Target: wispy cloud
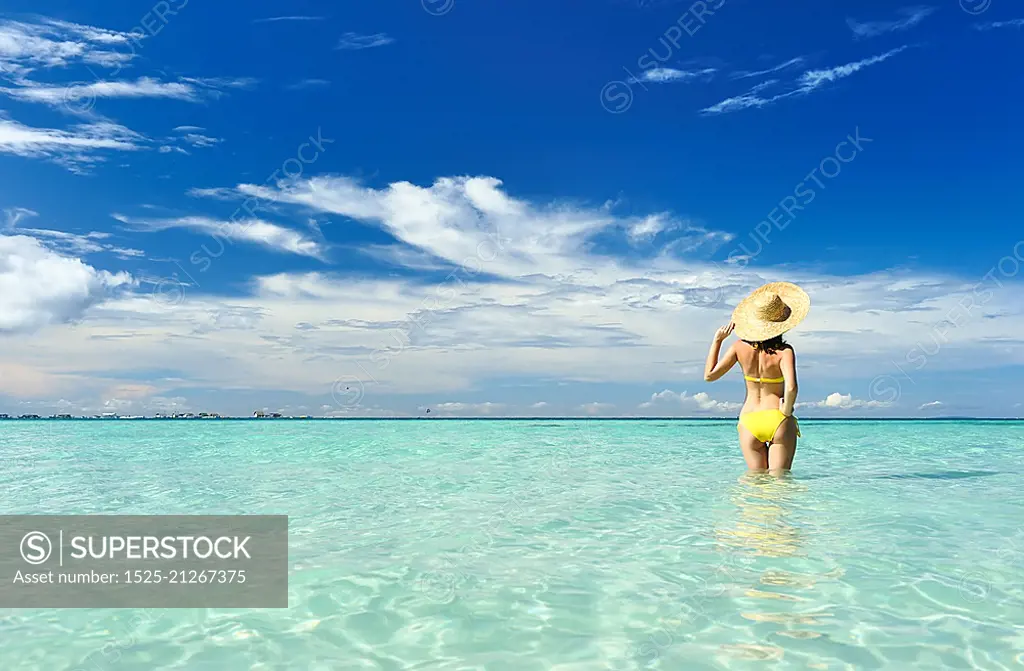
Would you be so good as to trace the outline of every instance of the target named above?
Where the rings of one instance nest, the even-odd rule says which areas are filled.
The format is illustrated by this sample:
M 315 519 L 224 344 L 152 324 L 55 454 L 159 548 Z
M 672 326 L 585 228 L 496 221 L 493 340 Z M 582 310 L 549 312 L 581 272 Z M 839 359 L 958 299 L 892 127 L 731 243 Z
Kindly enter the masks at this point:
M 0 74 L 23 76 L 39 68 L 55 68 L 81 64 L 112 68 L 119 67 L 131 61 L 134 56 L 133 44 L 141 40 L 144 36 L 49 19 L 44 19 L 33 23 L 8 20 L 0 20 Z
M 1001 21 L 979 24 L 975 24 L 974 27 L 977 30 L 982 31 L 1005 28 L 1024 28 L 1024 19 L 1016 19 L 1008 21 Z
M 275 251 L 295 254 L 324 260 L 325 250 L 321 244 L 298 231 L 286 228 L 261 219 L 255 219 L 240 221 L 225 221 L 196 216 L 160 219 L 137 219 L 114 213 L 113 218 L 138 230 L 153 232 L 175 229 L 187 229 L 221 237 L 225 239 L 253 243 Z
M 381 263 L 408 270 L 427 271 L 439 271 L 451 267 L 450 263 L 440 261 L 433 255 L 398 244 L 377 245 L 373 244 L 358 248 L 358 252 Z
M 324 79 L 312 78 L 307 78 L 286 87 L 289 90 L 299 90 L 313 88 L 324 88 L 330 86 L 330 81 Z
M 34 229 L 18 228 L 17 234 L 30 236 L 36 238 L 41 244 L 60 253 L 77 256 L 82 256 L 99 253 L 110 253 L 122 259 L 144 257 L 144 252 L 136 249 L 126 248 L 104 241 L 112 238 L 111 234 L 103 232 L 92 232 L 81 234 L 58 230 L 48 229 Z
M 897 20 L 866 22 L 859 22 L 853 19 L 847 19 L 847 23 L 857 39 L 869 38 L 889 33 L 907 30 L 917 25 L 934 12 L 935 8 L 923 6 L 901 8 L 897 13 L 903 17 Z
M 38 216 L 38 213 L 31 209 L 19 207 L 12 207 L 4 209 L 5 221 L 5 225 L 9 228 L 13 228 L 21 221 L 30 218 Z
M 714 75 L 716 71 L 713 67 L 695 71 L 688 71 L 671 68 L 654 68 L 645 71 L 637 78 L 630 81 L 636 82 L 639 81 L 654 83 L 662 83 L 683 82 L 698 79 L 708 79 Z
M 325 17 L 319 16 L 309 16 L 298 15 L 294 16 L 283 16 L 255 19 L 254 18 L 253 23 L 287 22 L 316 21 L 324 20 Z
M 909 47 L 905 45 L 879 55 L 851 63 L 826 69 L 806 70 L 794 83 L 794 87 L 787 91 L 768 97 L 761 96 L 763 91 L 776 85 L 780 81 L 773 79 L 760 83 L 744 94 L 726 99 L 701 110 L 701 114 L 708 115 L 721 114 L 751 108 L 764 107 L 789 97 L 809 94 L 828 84 L 850 76 L 867 67 L 883 62 L 907 49 Z
M 163 145 L 158 148 L 159 153 L 170 153 L 175 152 L 180 153 L 186 155 L 191 155 L 188 151 L 180 147 L 167 145 Z
M 936 400 L 937 401 L 928 402 L 923 404 L 919 406 L 918 410 L 930 409 L 934 409 L 944 405 L 943 402 Z
M 13 98 L 24 101 L 60 105 L 72 100 L 87 100 L 101 98 L 165 98 L 197 102 L 199 96 L 195 86 L 180 82 L 164 82 L 148 77 L 142 77 L 134 81 L 98 81 L 87 84 L 75 84 L 67 86 L 59 86 L 45 85 L 21 79 L 19 88 L 0 87 L 1 92 Z
M 866 67 L 883 62 L 909 48 L 904 45 L 877 56 L 844 65 L 822 70 L 810 70 L 804 73 L 799 80 L 801 93 L 808 93 L 826 84 L 849 76 Z
M 191 126 L 180 126 L 173 130 L 180 133 L 180 139 L 194 147 L 199 148 L 204 148 L 213 146 L 223 141 L 222 138 L 213 137 L 197 131 L 202 131 L 202 128 Z
M 133 81 L 100 81 L 62 86 L 41 84 L 25 79 L 18 79 L 16 87 L 0 87 L 0 92 L 14 99 L 62 107 L 68 111 L 87 115 L 92 113 L 92 108 L 96 100 L 117 98 L 128 99 L 146 98 L 153 99 L 169 99 L 195 103 L 207 98 L 220 97 L 226 88 L 249 88 L 255 80 L 245 79 L 205 79 L 184 78 L 171 82 L 163 81 L 149 77 L 141 77 Z
M 235 189 L 226 187 L 203 188 L 199 187 L 193 187 L 187 191 L 187 195 L 198 198 L 208 198 L 222 200 L 230 200 L 238 197 L 238 193 Z
M 6 343 L 8 360 L 28 360 L 40 348 L 64 353 L 52 372 L 74 371 L 91 379 L 113 369 L 152 368 L 153 361 L 173 361 L 184 388 L 202 384 L 218 390 L 241 386 L 266 391 L 285 389 L 323 397 L 341 371 L 356 370 L 374 352 L 388 352 L 389 364 L 372 369 L 379 393 L 415 394 L 439 401 L 516 401 L 476 394 L 490 380 L 509 377 L 606 383 L 600 396 L 584 397 L 568 392 L 544 412 L 575 414 L 570 408 L 588 400 L 609 401 L 632 411 L 656 389 L 625 391 L 658 379 L 698 379 L 707 353 L 695 325 L 728 318 L 729 307 L 765 281 L 783 276 L 806 287 L 817 305 L 800 340 L 805 361 L 831 361 L 816 374 L 819 383 L 840 391 L 836 411 L 814 410 L 816 414 L 840 415 L 843 406 L 869 400 L 867 380 L 920 343 L 920 321 L 960 311 L 978 278 L 909 270 L 837 275 L 793 267 L 723 268 L 693 260 L 651 259 L 612 253 L 590 242 L 622 233 L 643 216 L 618 217 L 599 203 L 582 207 L 577 200 L 515 198 L 493 177 L 442 177 L 422 185 L 404 180 L 373 186 L 322 174 L 258 192 L 266 203 L 296 203 L 296 212 L 336 219 L 352 216 L 362 224 L 379 227 L 396 243 L 466 269 L 439 285 L 413 273 L 285 272 L 251 278 L 247 293 L 206 287 L 169 310 L 161 310 L 150 291 L 104 305 L 85 329 L 39 332 L 30 339 Z M 982 312 L 946 334 L 949 352 L 928 361 L 937 371 L 981 367 L 993 338 L 1013 341 L 1024 327 L 1019 278 L 1000 278 Z M 739 383 L 724 396 L 692 396 L 692 406 L 742 400 Z M 129 337 L 141 322 L 154 337 L 98 340 L 89 337 L 99 331 Z M 930 399 L 905 396 L 897 411 L 913 410 Z M 0 307 L 19 304 L 22 295 L 14 291 L 0 295 Z M 29 291 L 51 287 L 42 266 Z M 219 337 L 187 339 L 175 337 L 205 328 Z M 841 358 L 829 357 L 851 340 L 862 344 Z M 1011 366 L 1024 361 L 1024 351 L 1007 348 Z M 687 407 L 666 397 L 663 402 L 685 416 Z M 218 242 L 195 236 L 194 241 L 216 251 Z M 0 309 L 0 320 L 24 314 Z M 296 330 L 300 322 L 321 327 L 317 330 Z M 714 308 L 697 296 L 715 295 Z M 267 188 L 258 183 L 237 193 Z M 825 392 L 806 400 L 825 400 Z
M 627 236 L 630 242 L 634 244 L 645 241 L 649 241 L 664 232 L 678 228 L 678 222 L 665 213 L 650 215 L 629 224 L 627 228 Z
M 395 40 L 383 32 L 371 35 L 363 35 L 352 32 L 347 32 L 340 38 L 336 49 L 345 50 L 358 50 L 383 46 L 393 43 Z
M 758 71 L 739 71 L 730 75 L 733 79 L 757 77 L 804 65 L 805 61 L 804 57 L 795 57 L 781 64 L 769 69 Z
M 213 98 L 219 98 L 226 95 L 226 90 L 230 89 L 241 90 L 250 90 L 256 87 L 259 83 L 259 79 L 251 77 L 238 77 L 234 78 L 226 77 L 213 78 L 209 77 L 205 78 L 200 78 L 182 77 L 179 81 L 189 84 L 201 90 L 207 96 Z
M 26 157 L 49 159 L 75 172 L 82 172 L 90 165 L 103 159 L 100 153 L 105 150 L 116 151 L 136 151 L 144 148 L 145 137 L 118 124 L 103 122 L 76 125 L 67 130 L 32 127 L 7 118 L 0 117 L 0 152 Z
M 762 107 L 770 104 L 782 98 L 795 94 L 795 92 L 765 98 L 761 96 L 760 92 L 778 84 L 779 80 L 772 79 L 758 84 L 746 93 L 723 100 L 701 111 L 706 115 L 732 112 L 754 107 Z

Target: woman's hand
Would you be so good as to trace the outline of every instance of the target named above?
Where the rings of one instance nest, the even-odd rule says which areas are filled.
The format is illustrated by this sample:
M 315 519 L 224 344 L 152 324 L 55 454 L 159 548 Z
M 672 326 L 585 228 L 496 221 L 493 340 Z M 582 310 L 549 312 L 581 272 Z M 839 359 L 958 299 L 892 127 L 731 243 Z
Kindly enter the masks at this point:
M 734 323 L 731 322 L 727 325 L 719 328 L 716 332 L 714 338 L 715 342 L 721 343 L 732 333 L 735 327 Z

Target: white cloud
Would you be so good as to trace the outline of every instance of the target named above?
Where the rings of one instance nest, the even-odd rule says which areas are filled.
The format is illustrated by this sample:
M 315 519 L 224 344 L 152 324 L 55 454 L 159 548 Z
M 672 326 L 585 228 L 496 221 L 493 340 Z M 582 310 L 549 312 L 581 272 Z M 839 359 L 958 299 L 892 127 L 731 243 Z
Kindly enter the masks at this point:
M 828 84 L 850 76 L 867 67 L 883 62 L 907 49 L 907 46 L 902 46 L 876 56 L 828 69 L 807 70 L 794 82 L 794 88 L 770 97 L 762 97 L 761 92 L 778 84 L 778 80 L 768 80 L 757 85 L 744 94 L 727 99 L 701 110 L 701 114 L 710 115 L 739 111 L 744 109 L 765 107 L 788 97 L 807 95 Z
M 374 259 L 381 263 L 408 270 L 427 271 L 438 271 L 451 268 L 451 264 L 439 260 L 432 255 L 403 245 L 394 244 L 384 245 L 371 244 L 358 248 L 359 253 Z
M 339 50 L 358 50 L 383 46 L 393 43 L 395 40 L 384 33 L 379 33 L 371 35 L 363 35 L 352 32 L 346 32 L 339 40 L 338 44 L 335 48 Z
M 430 406 L 424 406 L 421 410 L 429 409 L 441 414 L 462 416 L 479 415 L 492 415 L 498 412 L 505 407 L 504 404 L 488 402 L 478 403 L 446 402 Z
M 135 227 L 141 230 L 154 232 L 178 228 L 194 230 L 227 240 L 233 240 L 254 243 L 275 251 L 291 253 L 323 260 L 325 251 L 321 244 L 300 232 L 258 219 L 238 221 L 221 221 L 204 217 L 186 217 L 162 219 L 135 219 L 114 213 L 114 218 L 121 222 Z
M 858 39 L 873 37 L 888 33 L 906 30 L 917 25 L 934 12 L 936 8 L 919 6 L 900 9 L 897 13 L 904 17 L 898 20 L 867 22 L 859 22 L 853 19 L 847 19 L 848 25 Z
M 1004 28 L 1024 28 L 1024 19 L 1015 19 L 1008 21 L 999 21 L 979 24 L 975 24 L 974 27 L 976 30 L 983 31 Z
M 870 378 L 891 372 L 922 341 L 933 353 L 932 328 L 940 319 L 957 320 L 939 341 L 942 351 L 927 358 L 928 374 L 983 367 L 994 342 L 1019 343 L 1024 324 L 1020 280 L 996 274 L 999 284 L 937 272 L 897 269 L 857 275 L 830 274 L 817 267 L 730 267 L 695 258 L 636 252 L 620 258 L 594 246 L 593 239 L 623 238 L 644 216 L 616 216 L 614 209 L 564 201 L 540 202 L 514 198 L 492 177 L 445 178 L 423 186 L 400 182 L 373 189 L 346 178 L 330 176 L 272 187 L 243 185 L 233 193 L 258 193 L 277 206 L 346 225 L 349 218 L 384 231 L 417 262 L 429 257 L 455 271 L 435 274 L 431 280 L 413 272 L 373 275 L 301 272 L 231 278 L 250 281 L 227 295 L 203 286 L 186 286 L 182 300 L 169 301 L 148 286 L 97 304 L 74 329 L 53 329 L 5 342 L 7 361 L 19 361 L 18 381 L 53 398 L 78 398 L 101 380 L 131 379 L 161 388 L 161 396 L 178 397 L 182 388 L 313 395 L 312 408 L 329 399 L 333 383 L 344 375 L 364 381 L 364 404 L 345 410 L 346 415 L 373 414 L 375 406 L 394 406 L 394 394 L 427 394 L 428 398 L 478 400 L 467 395 L 494 379 L 511 378 L 601 385 L 601 396 L 565 401 L 567 407 L 590 399 L 636 409 L 626 390 L 663 379 L 700 386 L 709 338 L 743 296 L 764 282 L 785 279 L 802 285 L 812 297 L 812 313 L 789 339 L 798 350 L 804 386 L 836 385 L 867 398 Z M 728 400 L 687 394 L 695 415 Z M 170 386 L 139 371 L 174 369 L 183 380 Z M 1024 347 L 1005 346 L 1005 365 L 1024 365 Z M 743 383 L 733 386 L 715 387 L 739 395 Z M 295 329 L 297 323 L 308 323 L 316 329 Z
M 16 234 L 30 236 L 38 240 L 42 244 L 60 254 L 80 256 L 104 252 L 108 252 L 120 258 L 134 258 L 144 256 L 144 251 L 121 247 L 104 241 L 111 237 L 110 233 L 100 232 L 91 232 L 84 234 L 77 234 L 59 230 L 26 228 L 18 228 Z
M 21 221 L 30 218 L 39 216 L 38 213 L 30 209 L 19 207 L 13 207 L 4 209 L 6 227 L 13 228 Z
M 69 34 L 79 36 L 92 43 L 114 45 L 125 45 L 142 38 L 136 33 L 126 33 L 75 23 L 51 19 L 45 19 L 44 24 L 53 28 L 65 31 Z
M 74 171 L 81 171 L 90 164 L 102 160 L 101 151 L 135 151 L 143 148 L 144 137 L 120 125 L 107 122 L 76 125 L 67 130 L 30 127 L 10 119 L 0 117 L 0 153 L 7 153 L 25 157 L 45 158 L 57 162 Z
M 34 23 L 6 20 L 0 21 L 0 74 L 23 76 L 39 68 L 54 68 L 80 64 L 111 68 L 123 66 L 134 58 L 134 46 L 142 37 L 138 35 L 48 19 Z
M 610 403 L 594 402 L 579 405 L 578 410 L 584 414 L 589 416 L 606 415 L 611 413 L 614 409 L 615 405 Z
M 743 94 L 725 99 L 700 111 L 704 114 L 719 114 L 766 106 L 782 98 L 796 94 L 792 92 L 768 98 L 761 97 L 760 92 L 778 84 L 779 80 L 771 79 L 760 83 L 747 92 Z
M 63 231 L 43 229 L 23 229 L 16 231 L 20 235 L 26 235 L 36 238 L 39 242 L 60 252 L 77 255 L 83 255 L 105 251 L 105 246 L 98 241 L 108 238 L 110 234 L 99 232 L 92 232 L 82 235 Z
M 154 416 L 160 414 L 169 414 L 189 412 L 193 411 L 193 407 L 187 398 L 181 396 L 171 397 L 162 396 L 159 389 L 153 385 L 119 384 L 98 391 L 93 398 L 70 400 L 63 399 L 48 405 L 58 412 L 71 414 L 75 416 L 100 416 L 111 413 L 121 416 L 141 415 Z M 44 403 L 32 403 L 38 407 Z
M 776 66 L 765 70 L 755 71 L 741 71 L 737 72 L 732 75 L 733 79 L 757 77 L 804 65 L 805 61 L 804 57 L 795 57 Z
M 312 88 L 325 88 L 330 86 L 330 81 L 325 79 L 313 78 L 307 78 L 285 87 L 290 90 L 300 90 Z
M 879 55 L 859 61 L 823 70 L 810 70 L 806 72 L 799 78 L 800 93 L 808 93 L 824 85 L 849 76 L 866 67 L 883 62 L 907 49 L 907 46 L 902 46 Z
M 829 395 L 822 401 L 797 403 L 794 407 L 808 407 L 821 408 L 835 410 L 844 410 L 862 408 L 876 408 L 889 407 L 891 403 L 872 400 L 866 401 L 854 398 L 849 394 L 844 395 L 836 392 Z
M 366 188 L 350 178 L 327 176 L 281 184 L 276 188 L 247 184 L 236 187 L 238 193 L 265 201 L 296 205 L 369 223 L 378 224 L 406 245 L 458 266 L 469 260 L 484 259 L 487 271 L 509 278 L 535 273 L 579 272 L 573 260 L 583 253 L 591 237 L 601 232 L 629 234 L 634 241 L 656 229 L 664 233 L 665 244 L 683 240 L 685 249 L 712 238 L 729 238 L 726 234 L 672 221 L 669 216 L 619 218 L 604 208 L 586 208 L 557 203 L 538 208 L 511 198 L 501 190 L 502 181 L 489 177 L 440 178 L 427 188 L 400 181 L 382 190 Z M 208 193 L 192 191 L 195 196 Z
M 699 411 L 723 413 L 736 411 L 743 407 L 741 403 L 714 400 L 705 392 L 701 392 L 691 395 L 685 392 L 678 393 L 667 389 L 660 392 L 652 394 L 650 400 L 640 405 L 639 409 L 650 410 L 656 410 L 660 408 L 665 408 L 677 411 Z
M 177 81 L 163 81 L 149 77 L 140 77 L 135 80 L 99 81 L 61 85 L 43 84 L 20 78 L 14 87 L 0 87 L 0 93 L 24 102 L 40 103 L 58 107 L 69 113 L 94 116 L 93 107 L 98 99 L 165 99 L 196 103 L 208 98 L 220 97 L 226 88 L 249 88 L 249 80 L 241 80 L 181 78 Z
M 199 198 L 208 198 L 220 200 L 230 200 L 237 197 L 238 193 L 235 189 L 219 187 L 211 188 L 200 188 L 196 187 L 188 190 L 186 195 Z
M 191 155 L 188 151 L 180 147 L 167 145 L 163 145 L 158 148 L 158 153 L 170 153 L 174 152 L 179 153 L 186 155 Z
M 201 148 L 211 147 L 223 141 L 223 139 L 209 136 L 197 133 L 185 133 L 181 139 L 194 147 Z
M 98 303 L 112 291 L 133 284 L 132 278 L 126 273 L 113 274 L 98 270 L 77 259 L 59 255 L 43 246 L 34 238 L 18 235 L 0 235 L 0 333 L 12 333 L 31 331 L 53 324 L 66 323 L 80 319 L 90 307 Z
M 220 77 L 216 78 L 210 77 L 202 78 L 186 77 L 182 77 L 178 80 L 193 85 L 212 91 L 215 96 L 223 92 L 224 89 L 229 89 L 248 90 L 254 88 L 259 82 L 258 78 L 248 77 Z
M 678 222 L 674 220 L 667 214 L 662 213 L 644 217 L 629 226 L 628 231 L 628 236 L 631 242 L 635 243 L 652 239 L 662 233 L 678 227 Z
M 21 101 L 60 105 L 76 101 L 88 101 L 101 98 L 161 98 L 181 100 L 194 102 L 200 100 L 196 87 L 182 82 L 164 82 L 148 77 L 141 77 L 134 81 L 97 81 L 90 83 L 55 86 L 41 84 L 21 79 L 17 88 L 6 87 L 0 88 L 0 92 Z
M 933 401 L 922 404 L 917 410 L 922 410 L 931 408 L 932 409 L 937 408 L 944 405 L 942 401 Z
M 714 68 L 706 68 L 694 71 L 687 71 L 671 68 L 666 68 L 662 67 L 645 70 L 638 80 L 642 82 L 659 83 L 664 83 L 690 81 L 696 79 L 707 79 L 713 76 L 716 71 Z M 635 79 L 631 81 L 639 81 Z
M 541 409 L 550 405 L 546 402 L 542 401 L 532 404 L 530 407 L 534 409 Z
M 253 23 L 284 22 L 313 21 L 319 21 L 324 19 L 324 17 L 316 16 L 294 15 L 296 16 L 283 16 L 255 19 L 254 18 Z
M 178 138 L 182 141 L 196 148 L 207 148 L 223 142 L 222 138 L 213 137 L 203 133 L 204 129 L 200 127 L 192 126 L 180 126 L 173 129 L 173 131 L 179 134 Z M 202 193 L 203 189 L 197 189 L 196 192 Z

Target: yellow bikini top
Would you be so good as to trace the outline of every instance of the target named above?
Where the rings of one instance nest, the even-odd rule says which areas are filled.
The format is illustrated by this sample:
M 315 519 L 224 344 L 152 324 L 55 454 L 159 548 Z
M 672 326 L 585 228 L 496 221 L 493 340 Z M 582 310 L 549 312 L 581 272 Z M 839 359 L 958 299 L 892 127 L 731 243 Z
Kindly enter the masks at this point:
M 745 379 L 749 381 L 764 383 L 785 383 L 785 377 L 773 378 L 762 378 L 749 376 L 745 375 Z

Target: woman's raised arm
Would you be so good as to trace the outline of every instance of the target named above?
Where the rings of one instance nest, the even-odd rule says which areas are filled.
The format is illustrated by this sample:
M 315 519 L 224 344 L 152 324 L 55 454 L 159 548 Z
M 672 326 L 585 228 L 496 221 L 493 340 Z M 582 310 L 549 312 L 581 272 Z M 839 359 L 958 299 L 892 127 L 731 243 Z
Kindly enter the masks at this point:
M 716 332 L 706 362 L 704 381 L 711 382 L 720 378 L 737 363 L 737 357 L 734 346 L 730 346 L 723 357 L 719 362 L 719 354 L 722 343 L 734 329 L 734 324 L 730 324 L 719 328 Z

